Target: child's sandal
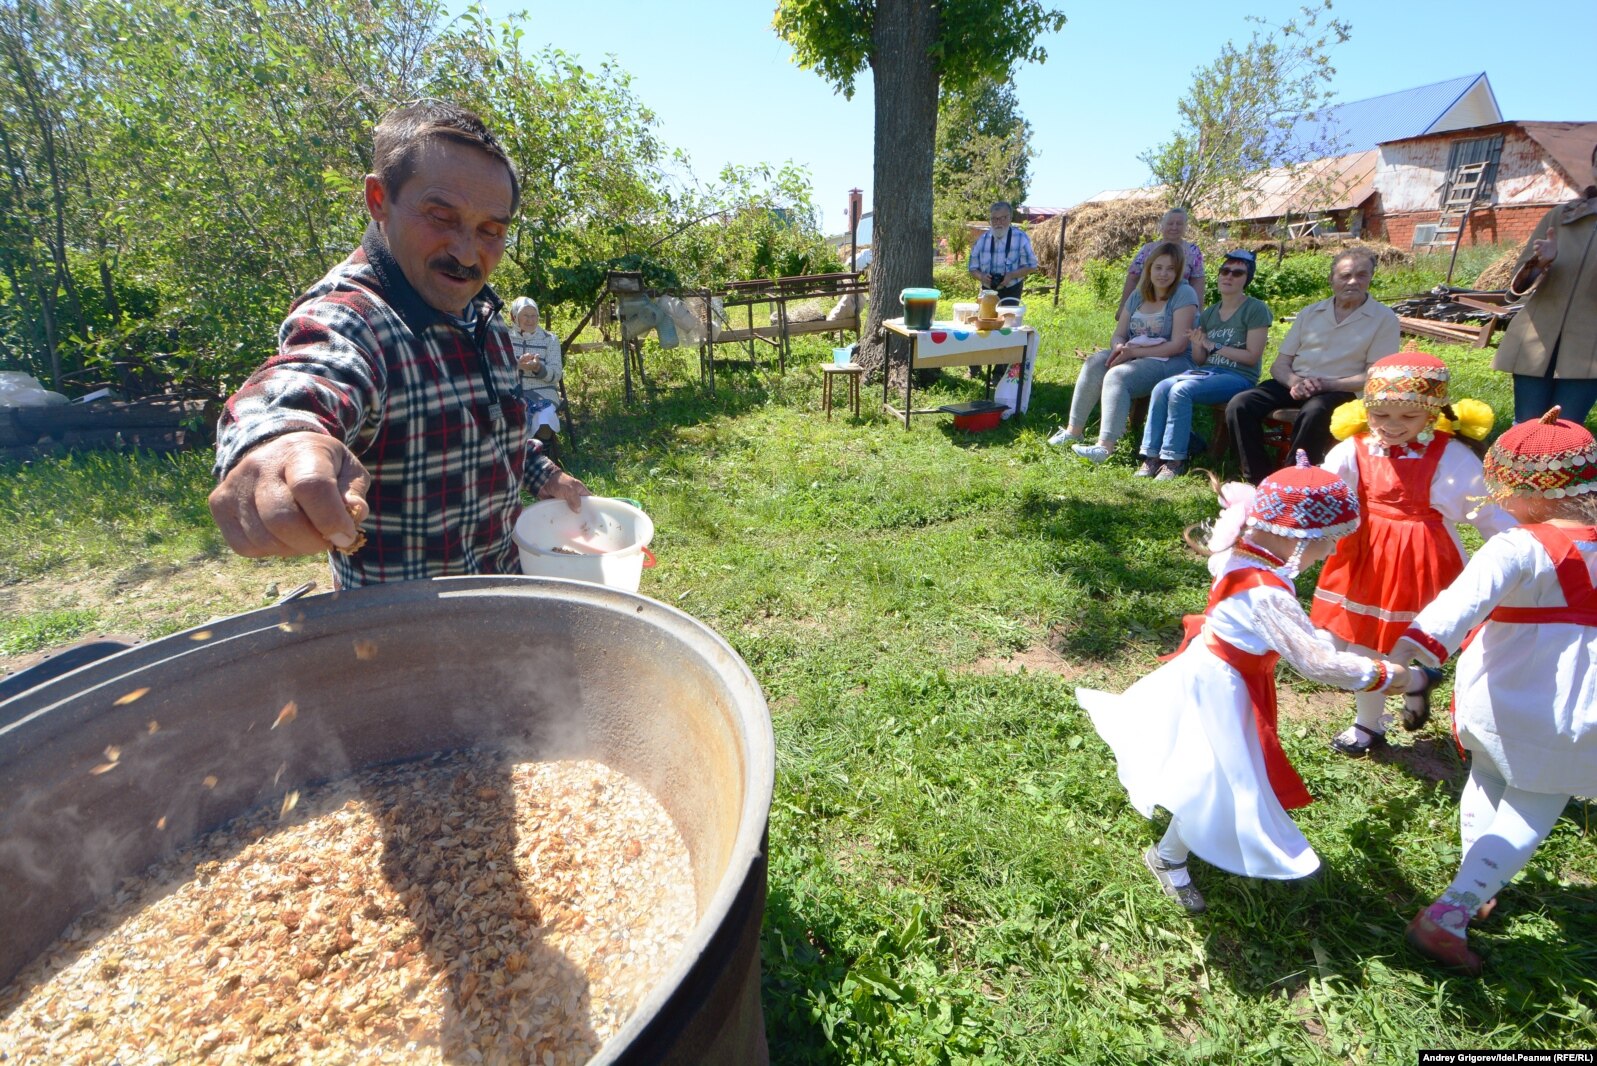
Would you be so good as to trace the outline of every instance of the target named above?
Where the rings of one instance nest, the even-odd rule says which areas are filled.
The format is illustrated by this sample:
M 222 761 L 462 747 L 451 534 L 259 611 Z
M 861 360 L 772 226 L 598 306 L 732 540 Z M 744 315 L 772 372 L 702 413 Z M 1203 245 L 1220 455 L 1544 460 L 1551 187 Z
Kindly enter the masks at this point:
M 1331 748 L 1338 753 L 1352 757 L 1361 757 L 1367 755 L 1372 749 L 1381 748 L 1386 745 L 1386 739 L 1383 732 L 1373 730 L 1358 723 L 1353 723 L 1347 730 L 1333 738 L 1330 743 Z
M 1417 665 L 1412 668 L 1424 677 L 1424 686 L 1417 691 L 1405 692 L 1402 698 L 1401 724 L 1406 731 L 1413 732 L 1423 727 L 1429 720 L 1431 712 L 1430 705 L 1430 693 L 1440 682 L 1443 676 L 1440 670 Z
M 1206 903 L 1201 893 L 1189 879 L 1185 884 L 1176 885 L 1169 874 L 1186 869 L 1186 863 L 1167 863 L 1159 856 L 1157 846 L 1151 844 L 1144 853 L 1145 864 L 1157 880 L 1164 894 L 1176 900 L 1190 914 L 1197 914 L 1206 911 Z

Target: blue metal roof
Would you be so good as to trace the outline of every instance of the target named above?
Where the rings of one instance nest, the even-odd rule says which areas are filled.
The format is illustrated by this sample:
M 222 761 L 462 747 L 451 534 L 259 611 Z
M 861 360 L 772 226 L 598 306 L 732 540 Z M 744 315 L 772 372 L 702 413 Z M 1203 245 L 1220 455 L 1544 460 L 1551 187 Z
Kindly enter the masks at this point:
M 1428 132 L 1485 74 L 1478 73 L 1368 99 L 1340 104 L 1299 120 L 1293 132 L 1295 143 L 1307 147 L 1331 138 L 1331 150 L 1328 154 L 1336 155 L 1366 151 L 1385 141 L 1415 136 Z

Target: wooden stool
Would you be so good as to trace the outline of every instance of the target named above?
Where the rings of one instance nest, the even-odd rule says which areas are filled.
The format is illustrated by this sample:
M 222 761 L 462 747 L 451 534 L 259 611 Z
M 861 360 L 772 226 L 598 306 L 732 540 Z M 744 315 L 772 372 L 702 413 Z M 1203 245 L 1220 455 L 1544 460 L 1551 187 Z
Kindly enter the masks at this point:
M 854 418 L 858 418 L 860 414 L 860 391 L 864 368 L 861 364 L 851 363 L 823 365 L 823 406 L 827 419 L 830 420 L 833 401 L 833 381 L 835 375 L 842 374 L 847 376 L 849 391 L 849 398 Z
M 1273 409 L 1263 421 L 1264 447 L 1274 458 L 1278 467 L 1284 467 L 1292 465 L 1294 458 L 1291 454 L 1291 446 L 1296 426 L 1301 410 L 1297 408 Z

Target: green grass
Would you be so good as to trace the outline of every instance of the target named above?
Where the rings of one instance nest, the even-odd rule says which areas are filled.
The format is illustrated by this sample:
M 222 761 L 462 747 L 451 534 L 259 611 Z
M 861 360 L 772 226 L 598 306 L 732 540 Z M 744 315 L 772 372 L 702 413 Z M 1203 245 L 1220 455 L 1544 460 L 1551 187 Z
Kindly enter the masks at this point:
M 1403 949 L 1403 924 L 1450 880 L 1458 855 L 1456 815 L 1462 771 L 1443 724 L 1399 740 L 1391 763 L 1349 763 L 1326 750 L 1352 700 L 1287 679 L 1284 742 L 1319 801 L 1298 816 L 1328 871 L 1309 885 L 1256 882 L 1197 868 L 1211 911 L 1190 921 L 1156 890 L 1139 857 L 1159 830 L 1129 808 L 1110 757 L 1072 696 L 1077 683 L 1120 690 L 1174 645 L 1181 613 L 1202 608 L 1207 574 L 1178 544 L 1179 530 L 1212 507 L 1199 479 L 1157 484 L 1132 479 L 1129 448 L 1098 469 L 1044 443 L 1067 409 L 1077 349 L 1101 346 L 1113 325 L 1081 287 L 1071 287 L 1057 313 L 1043 297 L 1027 311 L 1045 337 L 1031 413 L 987 434 L 960 434 L 945 419 L 917 418 L 911 430 L 875 415 L 880 389 L 865 388 L 865 419 L 819 414 L 820 369 L 832 342 L 801 340 L 785 374 L 748 370 L 725 348 L 713 397 L 699 390 L 696 352 L 647 353 L 651 390 L 624 408 L 617 353 L 576 355 L 569 380 L 581 438 L 566 464 L 598 491 L 637 497 L 656 519 L 658 561 L 642 591 L 699 616 L 729 639 L 759 677 L 772 706 L 779 752 L 764 949 L 764 1003 L 776 1063 L 1120 1063 L 1171 1062 L 1413 1063 L 1418 1047 L 1588 1047 L 1597 1044 L 1597 873 L 1585 805 L 1573 804 L 1478 940 L 1492 967 L 1480 983 L 1446 977 Z M 219 554 L 204 508 L 207 456 L 159 460 L 106 456 L 0 470 L 0 595 L 33 596 L 68 574 L 115 585 L 153 557 L 223 570 L 237 578 L 228 610 L 257 607 L 269 569 Z M 190 610 L 155 585 L 146 598 L 98 603 L 97 625 L 156 633 Z M 1507 425 L 1507 382 L 1487 369 L 1487 353 L 1446 347 L 1461 392 L 1492 402 Z M 996 672 L 979 664 L 1040 647 L 1058 653 L 1067 671 Z M 947 373 L 925 398 L 974 398 L 980 383 Z
M 0 655 L 20 655 L 38 651 L 73 641 L 93 629 L 99 616 L 94 611 L 65 609 L 0 618 Z

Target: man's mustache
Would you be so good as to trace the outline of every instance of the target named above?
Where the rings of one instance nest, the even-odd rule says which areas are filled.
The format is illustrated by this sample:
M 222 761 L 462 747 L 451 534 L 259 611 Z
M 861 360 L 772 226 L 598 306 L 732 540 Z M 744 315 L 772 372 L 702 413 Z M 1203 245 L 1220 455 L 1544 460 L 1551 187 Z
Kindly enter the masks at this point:
M 478 281 L 482 279 L 482 270 L 478 267 L 469 267 L 461 264 L 451 256 L 440 256 L 428 261 L 429 268 L 445 273 L 459 280 L 468 281 Z

